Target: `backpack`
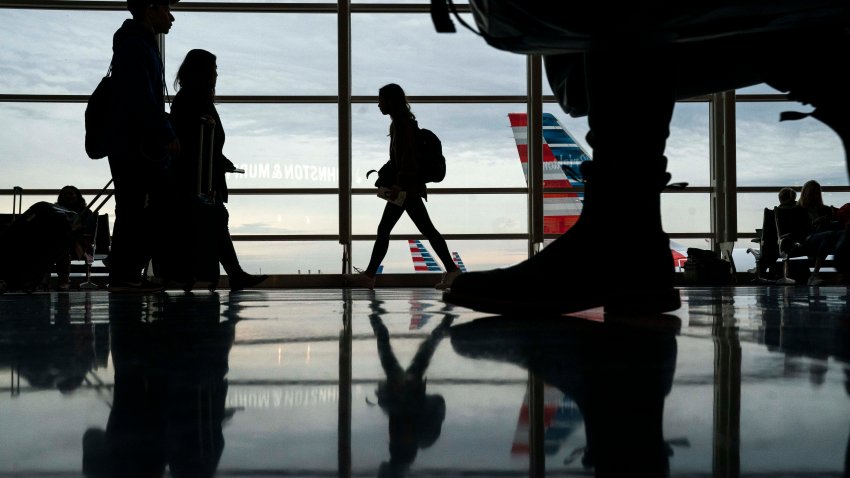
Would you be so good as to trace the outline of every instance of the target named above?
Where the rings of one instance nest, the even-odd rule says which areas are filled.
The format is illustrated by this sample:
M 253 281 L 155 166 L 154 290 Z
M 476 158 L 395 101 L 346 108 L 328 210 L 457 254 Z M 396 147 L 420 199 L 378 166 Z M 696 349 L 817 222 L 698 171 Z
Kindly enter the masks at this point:
M 85 111 L 85 147 L 87 155 L 92 159 L 100 159 L 106 157 L 108 153 L 111 92 L 111 64 L 108 72 L 101 80 L 89 98 Z
M 442 147 L 440 139 L 430 130 L 422 128 L 418 132 L 420 171 L 422 178 L 425 182 L 440 182 L 445 178 L 446 170 L 446 165 L 445 158 L 442 152 Z

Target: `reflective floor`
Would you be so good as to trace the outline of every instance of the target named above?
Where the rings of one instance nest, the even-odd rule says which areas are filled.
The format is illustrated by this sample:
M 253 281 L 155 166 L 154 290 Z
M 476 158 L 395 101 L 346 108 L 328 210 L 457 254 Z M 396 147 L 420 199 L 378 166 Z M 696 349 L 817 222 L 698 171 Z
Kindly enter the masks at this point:
M 161 476 L 340 477 L 709 476 L 850 476 L 850 306 L 846 287 L 682 288 L 683 308 L 669 316 L 613 320 L 593 310 L 575 317 L 492 317 L 443 304 L 438 291 L 427 289 L 380 289 L 376 291 L 332 289 L 278 290 L 140 296 L 87 292 L 0 295 L 0 477 L 11 476 Z

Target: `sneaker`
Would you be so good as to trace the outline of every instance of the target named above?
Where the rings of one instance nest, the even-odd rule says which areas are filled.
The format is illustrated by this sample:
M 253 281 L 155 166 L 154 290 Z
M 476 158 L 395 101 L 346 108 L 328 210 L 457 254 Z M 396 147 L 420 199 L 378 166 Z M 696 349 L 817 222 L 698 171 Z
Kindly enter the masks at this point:
M 148 281 L 140 281 L 136 282 L 110 282 L 107 289 L 110 293 L 152 293 L 164 291 L 165 287 L 160 284 L 155 284 Z
M 359 272 L 355 274 L 346 274 L 344 277 L 346 287 L 355 288 L 361 288 L 374 289 L 376 280 L 374 276 L 370 277 L 366 272 L 355 268 Z
M 441 290 L 449 289 L 457 276 L 461 274 L 461 269 L 456 269 L 456 270 L 443 273 L 442 279 L 435 287 L 436 289 Z

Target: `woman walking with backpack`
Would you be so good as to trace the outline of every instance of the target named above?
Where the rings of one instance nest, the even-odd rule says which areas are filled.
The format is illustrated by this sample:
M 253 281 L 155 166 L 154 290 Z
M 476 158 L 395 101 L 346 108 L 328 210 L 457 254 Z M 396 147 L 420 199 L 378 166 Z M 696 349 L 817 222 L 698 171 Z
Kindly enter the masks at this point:
M 389 129 L 390 145 L 389 151 L 390 161 L 396 172 L 395 178 L 390 178 L 392 184 L 385 197 L 387 201 L 377 231 L 377 238 L 373 247 L 369 264 L 366 270 L 349 278 L 349 284 L 358 287 L 374 288 L 377 272 L 388 250 L 390 233 L 405 211 L 418 229 L 428 240 L 443 264 L 445 269 L 442 279 L 436 286 L 437 289 L 448 289 L 455 278 L 460 274 L 460 270 L 453 261 L 445 240 L 433 224 L 424 203 L 427 198 L 427 189 L 426 184 L 420 172 L 418 143 L 416 139 L 419 128 L 403 90 L 399 85 L 391 83 L 379 88 L 378 106 L 382 114 L 390 116 L 391 122 Z

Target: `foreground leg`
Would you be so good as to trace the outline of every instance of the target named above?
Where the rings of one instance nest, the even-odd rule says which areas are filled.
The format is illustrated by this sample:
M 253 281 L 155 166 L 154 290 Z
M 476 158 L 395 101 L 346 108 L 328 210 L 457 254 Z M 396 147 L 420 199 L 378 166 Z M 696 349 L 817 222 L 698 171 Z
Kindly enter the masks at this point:
M 675 79 L 666 46 L 652 38 L 613 38 L 597 41 L 586 55 L 586 63 L 590 130 L 588 140 L 593 148 L 594 161 L 583 164 L 583 172 L 587 180 L 582 213 L 576 225 L 534 257 L 510 268 L 461 274 L 443 298 L 447 302 L 491 313 L 509 314 L 531 311 L 545 313 L 567 313 L 602 306 L 609 312 L 624 313 L 666 312 L 680 307 L 679 293 L 673 287 L 673 266 L 668 237 L 661 228 L 660 195 L 669 179 L 663 154 L 675 100 Z M 634 283 L 611 280 L 611 270 L 626 261 L 636 274 Z M 635 93 L 639 94 L 639 105 L 634 105 Z M 640 117 L 633 116 L 632 111 L 639 111 Z

